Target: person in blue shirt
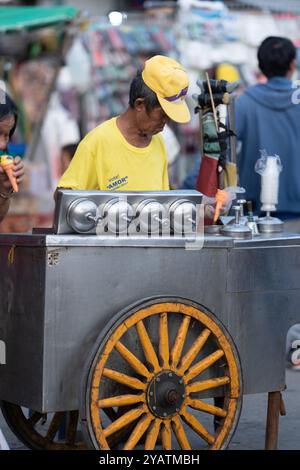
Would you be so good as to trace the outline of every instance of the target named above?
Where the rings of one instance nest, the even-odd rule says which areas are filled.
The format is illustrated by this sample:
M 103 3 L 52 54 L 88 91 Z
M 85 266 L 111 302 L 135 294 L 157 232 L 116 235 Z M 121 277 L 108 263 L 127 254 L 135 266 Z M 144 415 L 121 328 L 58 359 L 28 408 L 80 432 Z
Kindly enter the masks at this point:
M 293 228 L 286 224 L 285 228 L 300 232 L 300 161 L 299 157 L 300 137 L 300 107 L 296 102 L 297 93 L 291 80 L 296 68 L 296 50 L 292 42 L 285 37 L 267 37 L 261 44 L 257 53 L 259 68 L 268 79 L 265 84 L 259 84 L 249 87 L 236 102 L 236 123 L 238 140 L 242 143 L 241 150 L 238 156 L 238 164 L 239 184 L 246 189 L 247 198 L 253 201 L 256 214 L 260 209 L 260 196 L 261 176 L 254 171 L 254 166 L 260 155 L 259 151 L 265 149 L 268 155 L 279 155 L 283 167 L 280 177 L 277 214 L 283 221 L 293 221 Z
M 249 87 L 236 103 L 236 117 L 237 135 L 242 145 L 238 160 L 239 184 L 246 189 L 247 199 L 251 199 L 254 203 L 255 212 L 259 214 L 260 206 L 260 196 L 261 176 L 254 171 L 254 166 L 259 156 L 259 149 L 265 149 L 268 155 L 279 155 L 282 165 L 282 171 L 280 175 L 277 214 L 285 223 L 285 231 L 300 233 L 300 119 L 299 90 L 295 89 L 291 80 L 296 68 L 296 50 L 292 42 L 287 38 L 271 36 L 265 39 L 259 47 L 257 56 L 260 69 L 268 80 L 265 84 L 259 84 Z M 287 338 L 286 351 L 288 360 L 298 355 L 293 354 L 293 344 L 297 344 L 296 340 L 300 339 L 300 324 L 291 327 Z M 296 368 L 297 364 L 291 363 L 292 367 Z

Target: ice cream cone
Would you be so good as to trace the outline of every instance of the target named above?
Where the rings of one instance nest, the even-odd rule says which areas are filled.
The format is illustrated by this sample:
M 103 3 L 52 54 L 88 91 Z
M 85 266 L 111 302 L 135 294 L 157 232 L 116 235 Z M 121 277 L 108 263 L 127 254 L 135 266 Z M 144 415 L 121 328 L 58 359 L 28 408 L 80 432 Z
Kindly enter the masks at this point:
M 13 158 L 7 155 L 5 155 L 0 157 L 1 165 L 1 166 L 6 173 L 8 177 L 14 191 L 14 192 L 18 192 L 18 187 L 16 179 L 13 173 L 13 166 L 14 168 Z
M 222 207 L 227 200 L 228 196 L 228 193 L 225 191 L 219 189 L 217 190 L 216 199 L 216 204 L 214 216 L 214 223 L 218 220 L 220 213 Z

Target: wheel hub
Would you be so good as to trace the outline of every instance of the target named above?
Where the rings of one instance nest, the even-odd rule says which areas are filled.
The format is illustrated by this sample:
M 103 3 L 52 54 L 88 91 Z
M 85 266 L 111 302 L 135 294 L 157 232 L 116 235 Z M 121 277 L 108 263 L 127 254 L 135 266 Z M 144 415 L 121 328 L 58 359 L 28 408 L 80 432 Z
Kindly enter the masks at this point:
M 166 418 L 171 416 L 178 412 L 185 398 L 185 387 L 182 378 L 170 370 L 168 370 L 156 375 L 150 383 L 147 392 L 147 402 L 150 409 L 153 414 L 161 418 Z

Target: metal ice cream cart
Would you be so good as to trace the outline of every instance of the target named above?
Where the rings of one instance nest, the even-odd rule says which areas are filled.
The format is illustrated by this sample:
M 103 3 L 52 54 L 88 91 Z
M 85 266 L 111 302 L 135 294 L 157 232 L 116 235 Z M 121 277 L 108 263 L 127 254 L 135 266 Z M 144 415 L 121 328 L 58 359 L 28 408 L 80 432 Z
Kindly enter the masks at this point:
M 6 347 L 6 358 L 0 366 L 0 395 L 3 413 L 12 429 L 28 446 L 38 449 L 60 449 L 89 447 L 99 449 L 226 449 L 238 423 L 244 394 L 269 392 L 269 425 L 267 431 L 267 448 L 275 448 L 281 391 L 285 389 L 285 344 L 287 332 L 291 325 L 300 322 L 300 236 L 286 234 L 260 235 L 245 240 L 217 235 L 201 235 L 197 221 L 202 195 L 195 191 L 177 191 L 150 193 L 120 193 L 61 190 L 57 199 L 54 229 L 47 232 L 0 236 L 0 253 L 2 276 L 0 287 L 0 339 Z M 76 425 L 81 420 L 84 443 Z M 58 438 L 63 422 L 65 428 L 63 440 Z

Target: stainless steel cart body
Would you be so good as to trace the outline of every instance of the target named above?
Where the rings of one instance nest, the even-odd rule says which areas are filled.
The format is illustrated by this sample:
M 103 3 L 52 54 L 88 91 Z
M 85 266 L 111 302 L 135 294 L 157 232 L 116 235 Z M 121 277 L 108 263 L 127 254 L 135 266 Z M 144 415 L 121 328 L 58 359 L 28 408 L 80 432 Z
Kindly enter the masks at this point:
M 107 241 L 96 236 L 74 235 L 0 235 L 1 272 L 0 338 L 6 345 L 6 364 L 0 366 L 0 398 L 43 412 L 78 408 L 78 394 L 81 370 L 100 331 L 125 307 L 146 298 L 154 296 L 174 296 L 189 299 L 209 309 L 222 323 L 231 335 L 240 355 L 245 394 L 284 389 L 285 383 L 285 338 L 290 326 L 300 321 L 300 236 L 284 234 L 276 237 L 258 237 L 253 240 L 237 241 L 224 237 L 206 237 L 204 249 L 198 250 L 186 250 L 183 240 L 138 240 L 135 244 L 125 239 Z

